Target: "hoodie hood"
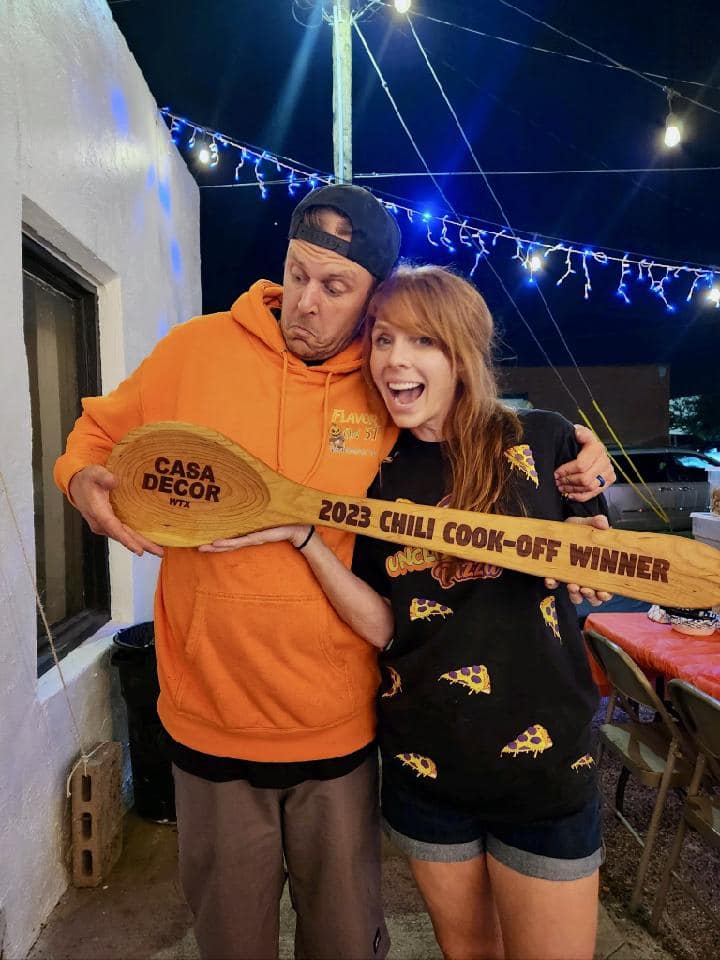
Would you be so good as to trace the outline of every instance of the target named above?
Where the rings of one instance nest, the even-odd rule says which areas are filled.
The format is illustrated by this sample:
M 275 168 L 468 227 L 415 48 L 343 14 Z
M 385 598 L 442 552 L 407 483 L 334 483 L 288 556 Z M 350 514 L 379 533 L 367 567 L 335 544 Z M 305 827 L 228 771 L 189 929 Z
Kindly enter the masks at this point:
M 267 280 L 260 280 L 255 283 L 235 301 L 231 309 L 233 319 L 261 341 L 272 351 L 279 355 L 286 355 L 288 365 L 305 369 L 310 377 L 316 374 L 322 377 L 330 373 L 334 375 L 354 372 L 360 369 L 362 361 L 362 337 L 357 337 L 339 353 L 319 364 L 310 366 L 290 351 L 285 343 L 279 323 L 272 311 L 282 309 L 282 286 Z
M 330 406 L 331 384 L 359 371 L 362 363 L 362 340 L 358 336 L 341 352 L 321 363 L 309 365 L 289 350 L 284 340 L 279 323 L 272 311 L 282 308 L 282 287 L 267 280 L 259 280 L 237 299 L 231 309 L 231 318 L 260 343 L 260 347 L 274 355 L 282 369 L 276 432 L 275 457 L 277 471 L 286 473 L 287 416 L 289 404 L 293 402 L 290 382 L 296 379 L 323 385 L 319 404 L 312 414 L 324 431 L 318 433 L 317 445 L 312 463 L 307 471 L 297 478 L 302 483 L 308 483 L 316 473 L 329 448 L 325 431 L 331 415 Z

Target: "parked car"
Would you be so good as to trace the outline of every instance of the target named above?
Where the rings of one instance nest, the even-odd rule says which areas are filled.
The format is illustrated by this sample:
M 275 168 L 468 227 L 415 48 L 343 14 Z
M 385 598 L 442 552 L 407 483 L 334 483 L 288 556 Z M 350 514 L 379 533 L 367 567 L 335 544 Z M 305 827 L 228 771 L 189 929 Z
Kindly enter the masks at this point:
M 644 486 L 638 479 L 634 468 L 619 451 L 610 451 L 626 476 L 617 470 L 617 482 L 606 491 L 610 523 L 613 527 L 644 531 L 667 532 L 668 528 L 674 531 L 691 529 L 691 512 L 709 510 L 710 488 L 707 469 L 718 469 L 715 459 L 693 449 L 659 448 L 627 449 L 627 453 L 644 481 Z M 651 493 L 667 514 L 668 523 L 655 513 L 649 504 L 643 500 L 636 488 L 640 490 L 648 500 L 652 500 Z M 626 477 L 631 478 L 635 486 L 627 482 Z

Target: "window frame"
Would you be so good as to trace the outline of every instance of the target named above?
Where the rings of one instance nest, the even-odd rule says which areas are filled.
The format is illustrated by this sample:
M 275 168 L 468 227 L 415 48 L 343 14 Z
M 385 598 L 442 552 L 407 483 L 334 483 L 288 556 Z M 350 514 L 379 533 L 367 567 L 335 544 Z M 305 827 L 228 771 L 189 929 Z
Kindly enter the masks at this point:
M 79 319 L 75 326 L 75 344 L 77 365 L 78 417 L 81 411 L 79 401 L 86 396 L 100 394 L 102 385 L 99 346 L 100 339 L 98 301 L 96 289 L 69 266 L 23 232 L 22 239 L 22 271 L 77 302 L 79 311 Z M 85 608 L 51 626 L 53 640 L 59 659 L 63 658 L 110 620 L 111 598 L 108 547 L 107 541 L 91 532 L 83 520 L 81 535 Z M 37 676 L 41 676 L 54 666 L 54 659 L 42 620 L 38 614 L 37 660 Z M 34 438 L 37 434 L 34 423 L 39 407 L 38 384 L 31 379 L 28 367 Z M 34 515 L 38 515 L 34 489 Z

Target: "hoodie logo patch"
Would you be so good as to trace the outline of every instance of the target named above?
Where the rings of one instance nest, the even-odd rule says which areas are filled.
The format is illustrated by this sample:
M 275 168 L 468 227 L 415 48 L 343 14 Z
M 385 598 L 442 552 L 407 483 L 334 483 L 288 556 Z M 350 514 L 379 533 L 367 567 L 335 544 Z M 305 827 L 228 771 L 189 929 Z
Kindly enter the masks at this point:
M 331 424 L 329 432 L 329 439 L 330 451 L 334 453 L 343 453 L 345 446 L 345 440 L 342 428 L 335 424 Z
M 328 437 L 330 453 L 338 453 L 371 456 L 377 456 L 377 450 L 364 448 L 360 444 L 377 441 L 380 434 L 380 426 L 377 415 L 362 411 L 349 411 L 342 408 L 333 408 Z

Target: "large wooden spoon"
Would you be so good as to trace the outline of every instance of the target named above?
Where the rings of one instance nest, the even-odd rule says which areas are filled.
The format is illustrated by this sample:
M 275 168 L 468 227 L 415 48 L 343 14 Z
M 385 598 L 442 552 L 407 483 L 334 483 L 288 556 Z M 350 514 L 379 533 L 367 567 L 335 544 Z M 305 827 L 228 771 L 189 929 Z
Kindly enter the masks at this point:
M 163 546 L 191 547 L 269 527 L 291 523 L 313 523 L 514 570 L 541 577 L 549 577 L 665 605 L 703 609 L 720 603 L 720 551 L 691 540 L 660 534 L 605 530 L 553 521 L 488 514 L 325 493 L 284 478 L 223 435 L 198 425 L 165 422 L 146 425 L 128 433 L 114 448 L 106 465 L 121 481 L 110 497 L 116 514 L 124 523 Z

